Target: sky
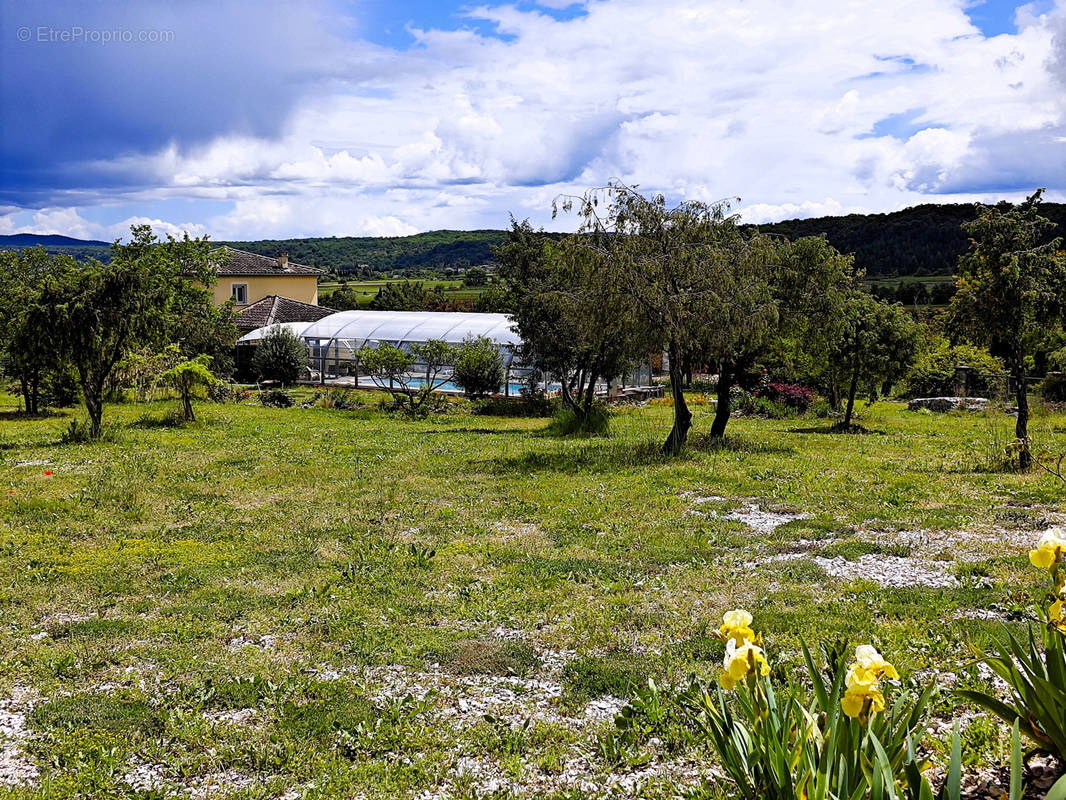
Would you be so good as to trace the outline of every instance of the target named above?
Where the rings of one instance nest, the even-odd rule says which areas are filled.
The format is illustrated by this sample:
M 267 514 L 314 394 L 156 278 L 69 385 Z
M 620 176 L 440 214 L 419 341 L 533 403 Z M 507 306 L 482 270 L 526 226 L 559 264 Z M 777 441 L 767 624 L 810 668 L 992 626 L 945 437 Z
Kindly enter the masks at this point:
M 1066 0 L 557 0 L 463 3 L 446 0 L 180 0 L 48 0 L 1 0 L 0 13 L 0 233 L 31 232 L 110 240 L 127 235 L 131 224 L 151 223 L 160 234 L 186 232 L 226 240 L 315 236 L 404 235 L 426 230 L 504 228 L 512 215 L 555 230 L 573 230 L 578 221 L 565 215 L 552 219 L 552 200 L 618 180 L 678 201 L 731 199 L 745 221 L 890 211 L 921 203 L 1017 200 L 1044 186 L 1049 200 L 1066 200 Z

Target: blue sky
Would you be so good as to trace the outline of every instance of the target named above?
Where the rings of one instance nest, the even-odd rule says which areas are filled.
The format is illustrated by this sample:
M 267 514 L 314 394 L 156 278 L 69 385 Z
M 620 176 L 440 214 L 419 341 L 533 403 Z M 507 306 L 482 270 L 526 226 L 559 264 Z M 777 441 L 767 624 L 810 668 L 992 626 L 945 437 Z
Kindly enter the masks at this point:
M 524 0 L 515 3 L 360 0 L 104 2 L 6 0 L 0 8 L 0 95 L 6 123 L 0 127 L 0 233 L 29 231 L 111 239 L 136 222 L 150 222 L 161 232 L 183 231 L 228 239 L 314 235 L 393 235 L 437 228 L 504 227 L 510 214 L 555 228 L 573 227 L 573 219 L 550 220 L 551 199 L 617 178 L 674 197 L 710 200 L 740 195 L 742 214 L 754 221 L 857 211 L 884 211 L 919 203 L 1015 198 L 1045 185 L 1050 199 L 1066 199 L 1066 0 L 891 0 Z

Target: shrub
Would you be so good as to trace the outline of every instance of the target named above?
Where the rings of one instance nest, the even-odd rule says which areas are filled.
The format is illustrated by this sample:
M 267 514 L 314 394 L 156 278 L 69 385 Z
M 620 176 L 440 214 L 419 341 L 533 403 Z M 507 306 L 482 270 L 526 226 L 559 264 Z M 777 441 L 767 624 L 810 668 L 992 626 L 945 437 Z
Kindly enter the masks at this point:
M 335 388 L 321 389 L 317 390 L 312 400 L 311 404 L 319 407 L 338 410 L 352 410 L 363 407 L 363 403 L 359 399 L 357 394 L 352 390 L 334 387 Z
M 237 403 L 241 403 L 251 398 L 251 391 L 244 387 L 222 381 L 217 381 L 208 387 L 208 397 L 210 401 L 218 404 Z
M 546 396 L 544 392 L 539 390 L 532 392 L 523 391 L 518 398 L 505 398 L 501 397 L 487 398 L 474 402 L 472 413 L 476 415 L 507 417 L 550 417 L 556 412 L 559 406 L 558 402 Z
M 284 385 L 290 385 L 297 382 L 306 368 L 308 361 L 307 347 L 303 340 L 287 328 L 280 327 L 266 334 L 256 349 L 252 362 L 255 373 L 260 380 L 276 381 Z
M 1045 401 L 1060 402 L 1066 401 L 1066 377 L 1062 374 L 1049 374 L 1040 385 L 1040 392 Z
M 201 389 L 205 392 L 220 380 L 211 373 L 209 367 L 211 356 L 201 355 L 195 358 L 180 362 L 169 369 L 160 376 L 161 383 L 174 388 L 178 396 L 182 418 L 186 421 L 196 420 L 192 400 Z
M 505 376 L 503 360 L 498 348 L 488 337 L 468 337 L 457 347 L 452 379 L 468 396 L 476 398 L 497 393 L 503 384 Z
M 1005 368 L 1003 362 L 982 348 L 966 345 L 949 346 L 946 341 L 940 340 L 933 347 L 918 355 L 906 379 L 906 393 L 912 397 L 953 395 L 957 387 L 956 369 L 963 365 L 971 368 L 967 387 L 970 394 L 995 397 L 1005 390 Z
M 289 393 L 281 389 L 272 389 L 259 392 L 259 401 L 264 407 L 283 408 L 288 408 L 294 405 L 295 401 Z
M 802 412 L 808 411 L 814 400 L 814 392 L 808 388 L 798 384 L 780 383 L 770 383 L 767 388 L 766 395 L 770 400 L 780 403 L 789 408 Z

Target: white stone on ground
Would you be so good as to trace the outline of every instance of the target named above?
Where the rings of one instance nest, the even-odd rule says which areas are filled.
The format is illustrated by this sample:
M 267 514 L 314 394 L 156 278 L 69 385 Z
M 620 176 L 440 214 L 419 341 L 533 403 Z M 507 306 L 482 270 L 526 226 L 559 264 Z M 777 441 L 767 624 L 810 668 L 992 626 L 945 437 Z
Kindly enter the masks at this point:
M 940 588 L 958 586 L 958 579 L 950 573 L 948 567 L 933 563 L 923 562 L 910 558 L 878 554 L 864 554 L 856 561 L 850 561 L 842 557 L 825 558 L 818 556 L 813 557 L 813 562 L 824 569 L 829 576 L 844 579 L 867 579 L 885 586 L 899 588 L 911 586 L 922 586 L 932 588 Z
M 35 694 L 30 690 L 23 687 L 15 687 L 11 697 L 0 701 L 0 782 L 0 786 L 13 787 L 33 785 L 39 777 L 39 769 L 23 754 L 22 747 L 29 735 L 26 723 L 26 719 L 36 700 Z
M 798 513 L 780 513 L 763 510 L 755 503 L 747 503 L 743 510 L 737 510 L 725 515 L 725 519 L 741 522 L 761 534 L 769 534 L 779 527 L 793 521 L 807 518 L 808 514 Z

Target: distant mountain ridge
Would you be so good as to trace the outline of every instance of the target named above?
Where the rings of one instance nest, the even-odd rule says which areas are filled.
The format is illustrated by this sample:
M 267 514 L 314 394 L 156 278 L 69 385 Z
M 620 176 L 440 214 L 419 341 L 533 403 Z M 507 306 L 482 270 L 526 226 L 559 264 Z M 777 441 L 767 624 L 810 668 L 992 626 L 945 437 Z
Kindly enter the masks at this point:
M 970 242 L 960 226 L 975 217 L 973 204 L 923 204 L 895 212 L 798 219 L 754 226 L 763 232 L 793 238 L 822 234 L 841 252 L 854 253 L 856 265 L 872 278 L 951 275 L 960 255 L 967 251 Z M 219 242 L 246 251 L 274 257 L 285 251 L 293 262 L 317 267 L 343 275 L 380 273 L 406 275 L 422 270 L 468 267 L 492 261 L 492 248 L 506 240 L 506 230 L 438 230 L 400 237 L 331 237 Z M 53 252 L 65 252 L 77 258 L 95 257 L 105 261 L 109 256 L 108 243 L 75 239 L 69 237 L 16 234 L 0 236 L 0 249 L 15 249 L 40 244 Z M 1066 203 L 1042 203 L 1040 212 L 1058 226 L 1053 235 L 1066 237 Z
M 7 249 L 17 247 L 17 248 L 32 247 L 39 245 L 46 247 L 109 247 L 111 243 L 97 240 L 83 240 L 61 235 L 46 235 L 27 233 L 18 233 L 6 235 L 0 235 L 0 248 Z

